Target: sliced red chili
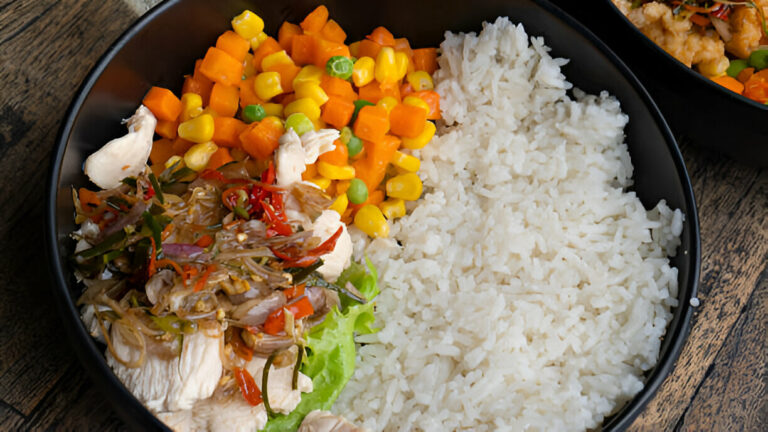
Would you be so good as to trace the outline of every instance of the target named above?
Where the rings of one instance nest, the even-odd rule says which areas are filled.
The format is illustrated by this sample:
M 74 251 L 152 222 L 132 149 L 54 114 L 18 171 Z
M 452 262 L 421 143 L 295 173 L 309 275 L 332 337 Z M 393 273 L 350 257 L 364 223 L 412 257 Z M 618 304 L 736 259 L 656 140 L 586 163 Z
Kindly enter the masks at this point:
M 284 221 L 285 217 L 284 215 L 276 213 L 273 207 L 269 204 L 263 201 L 260 201 L 260 205 L 264 210 L 264 222 L 277 234 L 285 236 L 292 234 L 293 231 L 290 225 Z
M 214 239 L 210 235 L 206 234 L 202 236 L 195 242 L 195 246 L 196 245 L 200 247 L 205 248 L 209 246 L 213 243 Z
M 301 284 L 292 286 L 292 287 L 287 289 L 283 291 L 287 301 L 290 301 L 303 295 L 304 295 L 305 291 L 306 283 Z
M 253 351 L 243 340 L 240 334 L 241 330 L 238 328 L 234 328 L 232 332 L 232 336 L 230 340 L 230 343 L 235 354 L 247 361 L 252 360 L 253 355 Z
M 247 370 L 243 368 L 235 368 L 233 371 L 237 382 L 240 388 L 242 394 L 246 401 L 252 406 L 256 406 L 262 403 L 261 392 L 257 386 L 253 378 Z
M 206 179 L 213 180 L 218 180 L 223 182 L 227 182 L 229 180 L 220 172 L 215 170 L 207 169 L 200 173 L 199 177 Z
M 196 282 L 194 287 L 194 291 L 197 292 L 201 290 L 205 287 L 208 278 L 212 272 L 216 270 L 216 264 L 210 264 L 206 269 L 206 270 L 200 277 Z
M 266 183 L 267 184 L 272 184 L 274 183 L 276 178 L 274 165 L 272 161 L 270 161 L 268 168 L 263 172 L 262 173 L 261 178 L 262 182 Z
M 312 315 L 314 310 L 308 298 L 304 296 L 293 302 L 272 312 L 267 318 L 263 326 L 264 332 L 271 335 L 277 335 L 284 331 L 285 323 L 284 309 L 291 312 L 296 320 Z

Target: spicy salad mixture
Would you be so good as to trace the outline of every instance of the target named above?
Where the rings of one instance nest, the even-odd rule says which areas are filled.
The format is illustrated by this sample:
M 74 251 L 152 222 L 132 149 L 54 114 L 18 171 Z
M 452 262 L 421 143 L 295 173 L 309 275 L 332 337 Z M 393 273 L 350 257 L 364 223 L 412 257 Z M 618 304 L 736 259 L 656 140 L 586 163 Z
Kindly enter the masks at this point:
M 699 72 L 720 85 L 759 103 L 768 103 L 768 24 L 765 19 L 768 12 L 768 0 L 736 0 L 732 1 L 718 0 L 613 0 L 614 4 L 647 36 L 667 52 L 689 67 L 695 66 Z
M 364 39 L 346 46 L 346 34 L 321 5 L 298 25 L 283 22 L 276 39 L 265 35 L 263 19 L 247 9 L 232 20 L 232 30 L 224 32 L 184 80 L 180 98 L 167 88 L 151 87 L 134 115 L 127 120 L 128 134 L 109 142 L 85 161 L 84 171 L 99 190 L 73 190 L 78 228 L 72 235 L 78 242 L 71 262 L 86 288 L 79 300 L 89 331 L 107 345 L 107 360 L 123 383 L 151 410 L 172 427 L 180 429 L 296 429 L 309 412 L 329 409 L 353 371 L 355 356 L 354 334 L 373 332 L 373 299 L 378 292 L 376 271 L 370 263 L 354 263 L 348 224 L 373 237 L 387 237 L 390 220 L 406 214 L 405 201 L 416 201 L 422 193 L 418 158 L 411 152 L 428 144 L 437 129 L 431 120 L 440 119 L 439 98 L 431 81 L 438 64 L 436 48 L 412 49 L 406 38 L 397 38 L 380 26 Z

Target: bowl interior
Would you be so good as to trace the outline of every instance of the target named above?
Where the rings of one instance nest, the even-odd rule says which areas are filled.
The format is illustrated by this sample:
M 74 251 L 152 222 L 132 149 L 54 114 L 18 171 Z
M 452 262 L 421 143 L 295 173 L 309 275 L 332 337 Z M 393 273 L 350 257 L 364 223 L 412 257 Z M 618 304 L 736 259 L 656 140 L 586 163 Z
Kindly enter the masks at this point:
M 679 270 L 680 304 L 668 329 L 657 367 L 649 372 L 645 389 L 606 422 L 605 429 L 623 429 L 637 416 L 672 367 L 687 332 L 691 313 L 688 299 L 696 294 L 699 267 L 698 223 L 693 196 L 685 168 L 673 138 L 653 103 L 631 73 L 603 44 L 576 22 L 543 0 L 488 0 L 475 2 L 394 0 L 378 6 L 365 2 L 332 0 L 324 2 L 334 17 L 348 33 L 348 41 L 360 39 L 377 26 L 384 25 L 395 34 L 408 37 L 413 47 L 438 46 L 445 31 L 480 31 L 481 23 L 505 15 L 523 24 L 530 35 L 543 36 L 555 55 L 573 60 L 563 68 L 568 80 L 591 94 L 606 90 L 619 99 L 630 120 L 625 132 L 634 168 L 635 191 L 648 209 L 664 198 L 671 207 L 681 209 L 686 215 L 681 248 L 672 262 Z M 306 0 L 282 3 L 241 1 L 171 0 L 152 10 L 122 36 L 95 67 L 70 108 L 58 140 L 49 188 L 49 233 L 51 264 L 58 283 L 55 289 L 67 327 L 79 356 L 104 392 L 124 419 L 134 425 L 155 429 L 163 427 L 119 382 L 107 367 L 103 357 L 104 349 L 91 339 L 80 321 L 74 303 L 82 289 L 74 281 L 66 260 L 74 246 L 67 236 L 74 228 L 71 188 L 89 184 L 81 169 L 86 157 L 110 139 L 125 134 L 119 119 L 130 117 L 151 85 L 161 85 L 179 92 L 184 74 L 191 72 L 195 62 L 229 25 L 230 19 L 244 9 L 250 9 L 263 17 L 269 34 L 275 34 L 280 23 L 287 19 L 296 23 L 319 3 Z

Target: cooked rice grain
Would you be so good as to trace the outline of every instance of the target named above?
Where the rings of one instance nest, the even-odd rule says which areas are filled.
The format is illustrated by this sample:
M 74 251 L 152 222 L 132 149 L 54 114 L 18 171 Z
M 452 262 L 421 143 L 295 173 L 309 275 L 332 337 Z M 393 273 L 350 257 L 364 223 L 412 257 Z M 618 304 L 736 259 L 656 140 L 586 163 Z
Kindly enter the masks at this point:
M 676 252 L 684 216 L 661 201 L 655 209 L 646 211 L 634 192 L 625 191 L 631 185 L 632 167 L 622 131 L 628 120 L 617 100 L 605 93 L 593 97 L 574 89 L 575 100 L 565 93 L 571 87 L 559 69 L 568 61 L 550 57 L 542 39 L 528 36 L 522 26 L 500 17 L 494 24 L 485 24 L 480 35 L 446 33 L 437 80 L 445 122 L 438 137 L 420 153 L 425 194 L 409 215 L 392 224 L 391 238 L 368 242 L 358 234 L 356 245 L 359 256 L 364 249 L 379 269 L 383 290 L 377 301 L 381 332 L 364 340 L 357 369 L 334 410 L 373 430 L 542 430 L 582 430 L 594 427 L 643 388 L 643 372 L 656 364 L 661 340 L 677 300 L 677 271 L 666 258 Z

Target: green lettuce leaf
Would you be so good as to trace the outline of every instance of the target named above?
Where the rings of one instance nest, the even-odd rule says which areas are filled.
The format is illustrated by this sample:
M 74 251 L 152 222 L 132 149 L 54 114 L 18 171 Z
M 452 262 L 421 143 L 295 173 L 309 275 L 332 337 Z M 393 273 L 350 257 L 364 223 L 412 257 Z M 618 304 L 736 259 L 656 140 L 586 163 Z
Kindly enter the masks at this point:
M 313 391 L 303 395 L 296 409 L 287 415 L 279 415 L 269 421 L 263 430 L 267 432 L 279 432 L 296 430 L 306 415 L 316 409 L 329 410 L 354 372 L 356 356 L 354 334 L 369 334 L 378 331 L 373 327 L 374 319 L 374 304 L 371 300 L 378 294 L 377 273 L 371 262 L 366 258 L 368 273 L 362 264 L 354 263 L 341 275 L 336 284 L 350 282 L 370 301 L 362 305 L 349 298 L 346 306 L 342 300 L 342 310 L 334 307 L 322 323 L 312 328 L 306 337 L 308 354 L 301 371 L 313 380 Z

